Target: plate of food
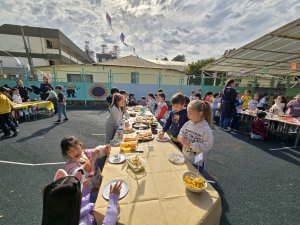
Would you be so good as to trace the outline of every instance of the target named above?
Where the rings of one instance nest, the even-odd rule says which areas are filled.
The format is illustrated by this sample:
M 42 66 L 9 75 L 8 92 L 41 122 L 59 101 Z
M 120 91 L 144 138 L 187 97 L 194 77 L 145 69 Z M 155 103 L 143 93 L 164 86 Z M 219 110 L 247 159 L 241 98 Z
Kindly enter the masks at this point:
M 144 122 L 135 122 L 137 123 L 133 123 L 132 126 L 133 128 L 143 130 L 144 129 L 148 129 L 149 128 L 149 124 L 148 124 Z
M 134 133 L 136 130 L 134 128 L 130 127 L 126 128 L 124 128 L 123 131 L 124 134 Z
M 207 183 L 203 177 L 195 175 L 194 173 L 189 172 L 185 172 L 183 175 L 183 181 L 186 188 L 191 191 L 197 193 L 201 192 L 207 188 Z
M 128 142 L 137 141 L 137 137 L 124 137 L 123 142 Z
M 131 142 L 124 142 L 120 143 L 120 148 L 122 151 L 127 152 L 135 151 L 137 147 L 137 141 L 133 141 Z
M 115 154 L 110 156 L 109 155 L 108 161 L 112 164 L 119 164 L 125 161 L 126 159 L 126 158 L 124 154 Z
M 171 163 L 172 161 L 172 163 L 177 165 L 181 165 L 185 163 L 185 159 L 184 156 L 181 155 L 176 153 L 171 153 L 168 158 Z
M 136 117 L 137 113 L 138 112 L 130 112 L 128 113 L 130 117 Z
M 144 142 L 153 140 L 154 138 L 154 137 L 151 131 L 147 131 L 149 132 L 137 133 L 136 137 L 138 141 Z
M 126 159 L 130 168 L 134 171 L 137 172 L 144 170 L 143 159 L 138 155 L 132 155 L 126 158 Z
M 170 139 L 166 137 L 161 138 L 160 140 L 159 136 L 156 140 L 159 142 L 169 142 Z
M 141 107 L 139 106 L 134 106 L 133 109 L 133 111 L 137 112 L 141 112 Z
M 103 190 L 102 195 L 105 200 L 109 200 L 110 190 L 110 186 L 113 186 L 118 182 L 122 181 L 122 186 L 120 192 L 119 199 L 120 199 L 124 198 L 127 194 L 129 189 L 128 186 L 127 182 L 123 180 L 113 180 L 109 182 L 105 185 L 105 186 Z

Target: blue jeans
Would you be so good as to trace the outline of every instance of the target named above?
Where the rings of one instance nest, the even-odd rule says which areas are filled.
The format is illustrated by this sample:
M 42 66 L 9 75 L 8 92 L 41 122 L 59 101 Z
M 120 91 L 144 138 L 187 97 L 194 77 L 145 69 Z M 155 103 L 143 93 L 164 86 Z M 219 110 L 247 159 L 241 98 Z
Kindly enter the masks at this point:
M 63 114 L 65 118 L 69 118 L 67 117 L 66 108 L 66 104 L 60 103 L 58 103 L 58 120 L 61 120 L 61 114 Z
M 228 117 L 227 117 L 223 119 L 223 129 L 228 129 L 228 127 L 230 124 L 232 118 Z
M 237 113 L 236 117 L 232 119 L 231 124 L 231 128 L 237 130 L 238 130 L 239 126 L 239 123 L 241 119 L 241 113 Z

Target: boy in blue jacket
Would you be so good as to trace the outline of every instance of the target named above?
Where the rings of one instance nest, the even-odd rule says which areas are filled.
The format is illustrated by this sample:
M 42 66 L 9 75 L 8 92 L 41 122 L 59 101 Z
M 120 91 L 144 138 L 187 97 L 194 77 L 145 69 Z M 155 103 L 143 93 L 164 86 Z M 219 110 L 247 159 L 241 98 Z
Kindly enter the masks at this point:
M 188 121 L 189 121 L 187 114 L 187 110 L 185 107 L 185 96 L 181 93 L 177 93 L 172 96 L 171 100 L 172 110 L 164 126 L 162 131 L 159 134 L 158 138 L 161 139 L 163 138 L 165 133 L 169 130 L 171 137 L 171 139 L 176 146 L 181 150 L 182 147 L 180 143 L 177 139 L 177 137 L 183 125 Z

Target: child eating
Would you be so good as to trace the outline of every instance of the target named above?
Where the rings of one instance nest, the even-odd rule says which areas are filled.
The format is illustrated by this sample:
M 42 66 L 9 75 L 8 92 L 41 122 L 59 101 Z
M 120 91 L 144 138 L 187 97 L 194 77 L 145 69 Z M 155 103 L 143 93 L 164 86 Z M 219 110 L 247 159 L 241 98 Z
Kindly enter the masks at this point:
M 75 175 L 79 170 L 83 172 L 85 179 L 83 182 L 84 190 L 83 189 L 84 196 L 90 192 L 97 192 L 100 186 L 101 180 L 101 173 L 99 167 L 95 166 L 96 159 L 102 156 L 109 155 L 110 153 L 111 147 L 110 145 L 102 146 L 98 146 L 93 149 L 85 149 L 82 142 L 73 136 L 69 136 L 62 139 L 61 144 L 61 149 L 63 157 L 66 159 L 66 163 L 65 168 L 66 172 L 70 175 Z

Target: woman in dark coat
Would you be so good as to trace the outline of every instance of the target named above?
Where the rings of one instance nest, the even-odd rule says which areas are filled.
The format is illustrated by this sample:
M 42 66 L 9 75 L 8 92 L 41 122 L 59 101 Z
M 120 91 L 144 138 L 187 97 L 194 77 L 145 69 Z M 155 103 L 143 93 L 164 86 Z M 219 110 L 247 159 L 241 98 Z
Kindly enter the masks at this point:
M 48 93 L 47 92 L 49 88 L 53 89 L 52 86 L 47 77 L 43 77 L 43 83 L 40 84 L 40 94 L 41 100 L 45 100 L 48 96 Z
M 235 80 L 233 79 L 229 79 L 226 83 L 223 92 L 222 105 L 222 109 L 223 129 L 226 130 L 227 130 L 229 125 L 230 125 L 232 119 L 235 118 L 236 114 L 236 105 L 235 105 L 237 94 L 235 89 L 234 88 L 235 84 Z

